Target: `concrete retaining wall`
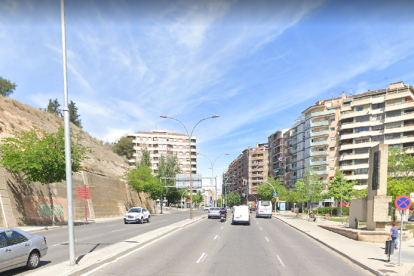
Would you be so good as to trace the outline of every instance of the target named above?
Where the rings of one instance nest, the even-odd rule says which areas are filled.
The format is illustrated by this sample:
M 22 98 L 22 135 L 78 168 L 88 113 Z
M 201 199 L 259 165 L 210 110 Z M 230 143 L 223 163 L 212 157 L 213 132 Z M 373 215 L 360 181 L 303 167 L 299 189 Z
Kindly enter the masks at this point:
M 77 188 L 82 188 L 85 183 L 91 190 L 91 199 L 87 201 L 86 207 L 88 218 L 98 218 L 122 216 L 131 206 L 146 206 L 152 213 L 153 209 L 153 200 L 147 200 L 143 193 L 140 198 L 137 192 L 133 190 L 121 180 L 116 179 L 87 172 L 73 173 L 73 186 L 74 220 L 85 220 L 85 200 L 77 200 Z M 13 227 L 25 225 L 33 225 L 50 223 L 52 219 L 49 196 L 47 186 L 39 183 L 28 183 L 16 176 L 8 173 L 2 168 L 0 168 L 0 227 Z M 62 222 L 67 221 L 67 210 L 66 181 L 59 183 L 50 184 L 50 188 L 53 196 L 53 201 L 55 208 L 55 221 Z

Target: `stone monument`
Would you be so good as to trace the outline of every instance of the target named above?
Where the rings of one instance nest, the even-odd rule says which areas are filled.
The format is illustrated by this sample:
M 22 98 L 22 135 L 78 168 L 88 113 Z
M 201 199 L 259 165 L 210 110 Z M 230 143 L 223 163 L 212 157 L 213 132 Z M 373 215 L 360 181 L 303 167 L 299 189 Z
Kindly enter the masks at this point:
M 368 191 L 367 198 L 352 200 L 350 206 L 349 226 L 355 228 L 356 226 L 355 220 L 366 220 L 367 224 L 367 230 L 384 230 L 386 222 L 391 221 L 391 205 L 392 197 L 387 195 L 387 181 L 388 159 L 388 145 L 380 144 L 370 149 L 369 159 L 368 180 Z

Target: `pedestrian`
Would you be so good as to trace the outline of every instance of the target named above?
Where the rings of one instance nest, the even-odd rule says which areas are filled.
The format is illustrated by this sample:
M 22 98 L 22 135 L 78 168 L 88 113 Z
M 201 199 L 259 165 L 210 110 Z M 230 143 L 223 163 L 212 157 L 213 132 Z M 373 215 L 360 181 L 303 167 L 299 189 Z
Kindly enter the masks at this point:
M 398 228 L 394 226 L 397 224 L 394 222 L 392 222 L 392 228 L 390 229 L 390 233 L 388 239 L 389 240 L 393 239 L 392 240 L 394 243 L 394 248 L 398 250 L 396 241 L 398 237 Z
M 309 215 L 311 219 L 312 218 L 314 222 L 315 222 L 317 218 L 316 217 L 312 211 L 311 210 Z

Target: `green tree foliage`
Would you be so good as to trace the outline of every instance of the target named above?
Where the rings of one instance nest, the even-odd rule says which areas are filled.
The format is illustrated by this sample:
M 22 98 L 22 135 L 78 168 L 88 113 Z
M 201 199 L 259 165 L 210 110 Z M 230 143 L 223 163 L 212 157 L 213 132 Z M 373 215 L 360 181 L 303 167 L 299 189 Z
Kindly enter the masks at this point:
M 35 127 L 29 131 L 14 132 L 12 138 L 3 138 L 3 143 L 0 147 L 0 164 L 9 172 L 20 175 L 28 182 L 38 182 L 47 185 L 51 204 L 52 214 L 52 220 L 54 225 L 54 210 L 53 199 L 49 184 L 59 182 L 65 180 L 66 176 L 64 130 L 61 126 L 56 133 L 48 133 Z M 75 142 L 79 140 L 79 136 L 78 139 L 72 139 L 72 145 L 71 149 L 72 159 L 72 171 L 77 172 L 82 168 L 81 164 L 82 160 L 86 159 L 86 151 L 88 150 Z
M 414 156 L 406 153 L 406 151 L 401 149 L 402 148 L 391 147 L 393 148 L 389 148 L 388 161 L 388 174 L 395 178 L 411 177 L 414 170 Z
M 228 195 L 228 203 L 232 208 L 232 206 L 239 205 L 241 202 L 241 197 L 240 195 L 233 192 Z
M 60 105 L 58 101 L 58 99 L 52 100 L 53 99 L 49 99 L 49 103 L 46 109 L 47 112 L 50 113 L 60 116 L 62 116 L 61 110 L 60 109 Z
M 161 155 L 156 175 L 159 180 L 160 178 L 162 183 L 166 186 L 165 189 L 161 195 L 161 199 L 162 198 L 166 197 L 169 202 L 175 201 L 179 192 L 176 188 L 169 188 L 173 187 L 175 182 L 174 179 L 161 179 L 164 178 L 175 178 L 177 174 L 181 174 L 181 169 L 179 165 L 179 161 L 176 154 L 169 153 L 167 156 Z
M 119 141 L 119 142 L 115 144 L 112 148 L 113 152 L 114 152 L 120 156 L 124 156 L 128 159 L 131 159 L 133 156 L 134 150 L 132 140 L 133 142 L 133 138 L 129 137 L 122 137 Z
M 305 169 L 307 169 L 303 176 L 295 185 L 296 195 L 299 201 L 303 203 L 306 201 L 309 201 L 309 203 L 317 202 L 322 199 L 322 194 L 323 189 L 322 185 L 322 181 L 318 175 L 309 167 Z
M 268 180 L 268 184 L 264 183 L 259 186 L 257 192 L 259 197 L 263 200 L 268 200 L 274 202 L 275 200 L 273 196 L 274 191 L 272 188 L 272 186 L 275 190 L 279 199 L 284 201 L 288 199 L 288 192 L 286 188 L 287 187 L 284 187 L 279 179 L 274 179 L 269 177 Z
M 14 91 L 17 86 L 14 82 L 13 84 L 10 80 L 5 79 L 1 77 L 0 78 L 0 96 L 7 97 L 11 95 Z
M 330 183 L 328 187 L 328 193 L 327 195 L 330 199 L 330 197 L 334 197 L 335 200 L 340 201 L 341 197 L 341 176 L 342 178 L 342 197 L 344 201 L 349 202 L 353 199 L 360 198 L 366 195 L 366 189 L 362 190 L 358 190 L 354 189 L 356 182 L 354 182 L 348 181 L 340 171 L 341 170 L 337 169 L 334 177 Z
M 125 179 L 127 184 L 133 188 L 138 194 L 139 198 L 141 202 L 141 206 L 143 205 L 143 201 L 140 193 L 147 193 L 151 199 L 157 199 L 161 193 L 161 184 L 153 177 L 151 168 L 144 166 L 140 167 L 131 169 L 124 174 Z
M 193 201 L 196 206 L 203 201 L 203 196 L 199 190 L 196 195 L 193 195 Z
M 396 178 L 392 179 L 389 175 L 388 177 L 387 190 L 387 194 L 388 196 L 392 196 L 392 202 L 395 202 L 396 198 L 401 195 L 411 196 L 410 195 L 410 193 L 414 191 L 414 182 L 412 178 L 405 177 L 400 179 L 396 179 Z
M 72 123 L 80 128 L 82 128 L 82 122 L 81 124 L 80 114 L 78 114 L 78 107 L 76 107 L 76 104 L 72 101 L 70 101 L 69 106 L 68 104 L 70 118 L 70 122 L 72 122 Z
M 138 167 L 142 166 L 151 167 L 151 157 L 149 152 L 147 148 L 143 146 L 140 155 L 140 161 L 135 165 Z

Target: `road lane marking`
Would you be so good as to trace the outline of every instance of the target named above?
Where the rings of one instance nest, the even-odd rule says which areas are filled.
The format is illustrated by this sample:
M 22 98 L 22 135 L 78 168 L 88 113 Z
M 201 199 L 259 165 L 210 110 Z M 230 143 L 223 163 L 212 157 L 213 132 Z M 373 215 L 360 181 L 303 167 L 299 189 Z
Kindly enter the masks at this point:
M 262 230 L 261 226 L 260 228 L 259 226 L 260 230 Z
M 268 243 L 269 241 L 267 237 L 266 236 L 265 238 L 267 241 Z
M 217 239 L 218 235 L 216 235 L 214 239 L 215 241 Z
M 169 236 L 182 229 L 183 228 L 180 228 L 168 234 L 152 241 L 147 244 L 143 245 L 143 246 L 117 258 L 114 260 L 101 265 L 90 271 L 81 275 L 82 276 L 87 276 L 92 274 L 110 264 L 115 263 L 119 260 L 120 260 L 137 252 L 156 242 Z
M 285 267 L 284 263 L 282 261 L 278 255 L 277 256 L 277 257 L 282 266 Z
M 205 256 L 205 253 L 203 253 L 196 263 L 200 263 L 201 259 Z
M 161 220 L 164 221 L 168 221 L 166 220 Z
M 115 230 L 111 231 L 111 233 L 121 231 L 126 229 L 117 229 L 119 230 Z
M 225 226 L 221 227 L 221 229 L 225 228 L 223 227 Z
M 257 224 L 259 224 L 258 221 Z

